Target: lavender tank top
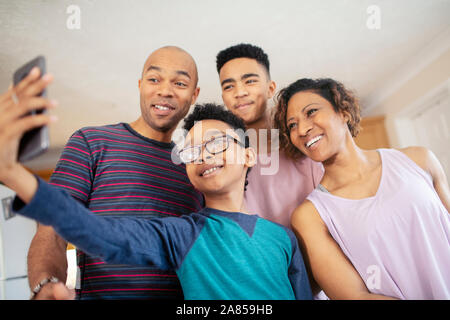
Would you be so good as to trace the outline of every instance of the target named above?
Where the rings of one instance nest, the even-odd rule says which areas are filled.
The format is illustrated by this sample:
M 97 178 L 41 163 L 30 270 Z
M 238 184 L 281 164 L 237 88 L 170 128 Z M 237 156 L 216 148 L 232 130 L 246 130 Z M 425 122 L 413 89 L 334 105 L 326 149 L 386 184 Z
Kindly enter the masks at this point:
M 347 199 L 316 189 L 307 197 L 314 205 L 332 236 L 358 272 L 371 293 L 378 294 L 404 299 L 450 299 L 450 216 L 434 189 L 431 176 L 402 152 L 392 149 L 378 149 L 382 163 L 382 174 L 380 184 L 376 194 L 372 197 L 355 200 Z

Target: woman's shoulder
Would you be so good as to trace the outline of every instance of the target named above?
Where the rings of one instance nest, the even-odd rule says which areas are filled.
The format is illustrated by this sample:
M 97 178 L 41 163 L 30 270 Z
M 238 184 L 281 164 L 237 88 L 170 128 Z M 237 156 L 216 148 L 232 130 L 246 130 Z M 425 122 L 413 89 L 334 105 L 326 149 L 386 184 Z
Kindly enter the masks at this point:
M 433 157 L 435 157 L 431 150 L 427 149 L 426 147 L 418 146 L 409 146 L 411 147 L 399 148 L 394 148 L 393 150 L 399 151 L 405 155 L 414 162 L 422 169 L 427 172 L 431 171 L 430 170 L 430 165 Z
M 425 147 L 417 146 L 413 146 L 397 150 L 403 153 L 416 163 L 417 165 L 431 176 L 434 183 L 441 183 L 447 186 L 447 178 L 443 167 L 439 160 L 436 156 L 433 151 Z
M 291 220 L 294 222 L 294 220 L 299 222 L 304 221 L 314 221 L 314 220 L 318 221 L 317 218 L 321 221 L 320 217 L 317 210 L 314 205 L 310 200 L 306 199 L 293 211 Z

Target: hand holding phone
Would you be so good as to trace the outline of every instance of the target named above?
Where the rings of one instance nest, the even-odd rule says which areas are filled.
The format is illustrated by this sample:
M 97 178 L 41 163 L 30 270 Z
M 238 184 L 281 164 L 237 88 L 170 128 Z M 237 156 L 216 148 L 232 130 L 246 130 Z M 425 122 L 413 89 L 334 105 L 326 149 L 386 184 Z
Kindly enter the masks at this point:
M 34 128 L 24 133 L 20 141 L 18 154 L 18 158 L 20 162 L 26 161 L 34 158 L 46 151 L 49 146 L 49 135 L 48 126 L 45 125 L 40 127 Z M 40 79 L 46 74 L 46 65 L 44 56 L 39 56 L 20 67 L 14 74 L 13 79 L 14 87 L 16 87 L 30 72 L 34 67 L 38 67 L 40 70 Z M 36 108 L 26 115 L 35 115 L 42 114 L 46 112 L 45 108 Z M 42 91 L 35 93 L 35 96 L 42 97 L 46 97 L 46 90 L 44 86 Z M 13 97 L 17 100 L 17 96 L 14 93 Z
M 19 181 L 24 180 L 20 173 L 24 167 L 18 161 L 18 155 L 19 145 L 25 133 L 29 132 L 35 128 L 42 128 L 57 119 L 48 113 L 34 111 L 41 111 L 50 109 L 56 106 L 57 103 L 39 95 L 52 81 L 52 75 L 46 75 L 41 78 L 39 67 L 36 67 L 21 81 L 15 86 L 11 86 L 7 91 L 0 93 L 0 181 L 8 185 L 12 186 Z M 41 151 L 46 148 L 44 144 L 39 143 L 37 145 Z M 45 138 L 43 139 L 38 136 L 38 140 L 49 141 Z M 34 112 L 32 116 L 30 112 Z

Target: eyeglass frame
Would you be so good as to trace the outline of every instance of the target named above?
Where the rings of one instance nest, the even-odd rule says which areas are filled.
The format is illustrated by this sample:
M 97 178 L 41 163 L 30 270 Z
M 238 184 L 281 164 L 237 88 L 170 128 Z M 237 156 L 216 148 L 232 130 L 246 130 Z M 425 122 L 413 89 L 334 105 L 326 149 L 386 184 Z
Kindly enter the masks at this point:
M 211 154 L 214 155 L 222 153 L 228 149 L 229 147 L 229 142 L 230 138 L 232 140 L 240 146 L 244 148 L 245 148 L 245 144 L 240 141 L 236 138 L 228 134 L 223 134 L 225 135 L 215 137 L 215 136 L 211 139 L 200 144 L 194 145 L 181 149 L 178 153 L 178 155 L 181 161 L 185 164 L 193 163 L 194 162 L 198 160 L 202 153 L 203 147 Z M 207 144 L 219 138 L 226 138 L 226 147 L 221 151 L 216 152 L 212 152 L 208 150 Z M 181 155 L 184 150 L 191 149 L 191 148 L 199 150 L 198 154 L 195 159 L 191 160 L 192 161 L 187 162 L 183 160 Z

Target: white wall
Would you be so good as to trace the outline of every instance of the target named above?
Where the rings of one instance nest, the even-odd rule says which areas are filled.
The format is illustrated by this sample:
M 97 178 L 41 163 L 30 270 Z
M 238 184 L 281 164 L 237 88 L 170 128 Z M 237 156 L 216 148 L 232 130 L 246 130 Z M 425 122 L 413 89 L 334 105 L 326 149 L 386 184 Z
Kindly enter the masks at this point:
M 13 191 L 0 184 L 0 299 L 28 299 L 30 295 L 30 291 L 28 285 L 28 281 L 26 277 L 27 273 L 27 252 L 32 239 L 36 231 L 36 222 L 18 215 L 12 217 L 6 220 L 5 212 L 1 201 L 15 195 Z
M 368 111 L 367 116 L 382 115 L 386 115 L 386 128 L 389 138 L 392 147 L 400 147 L 401 145 L 396 129 L 395 122 L 397 118 L 409 108 L 414 105 L 416 101 L 422 99 L 440 87 L 444 86 L 450 77 L 450 49 L 447 50 L 429 63 L 407 80 L 394 91 L 383 99 Z

